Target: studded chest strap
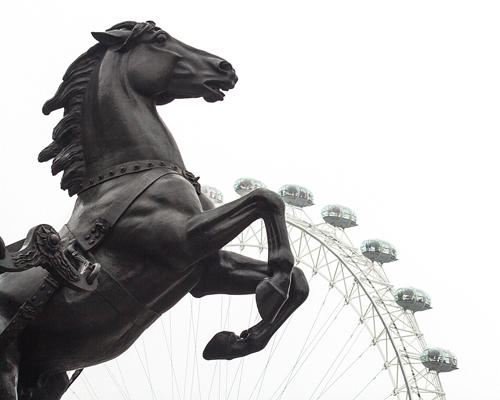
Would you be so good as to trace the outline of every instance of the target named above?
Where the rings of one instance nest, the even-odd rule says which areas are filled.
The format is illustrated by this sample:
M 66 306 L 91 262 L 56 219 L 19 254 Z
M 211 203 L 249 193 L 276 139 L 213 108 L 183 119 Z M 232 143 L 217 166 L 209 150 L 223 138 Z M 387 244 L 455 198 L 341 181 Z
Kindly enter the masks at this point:
M 140 161 L 134 161 L 113 166 L 97 172 L 89 174 L 84 180 L 81 190 L 77 193 L 80 193 L 88 189 L 113 179 L 126 175 L 140 173 L 154 169 L 168 169 L 183 174 L 183 169 L 176 165 L 166 161 L 156 160 L 144 160 Z
M 81 248 L 86 251 L 91 250 L 101 242 L 113 226 L 134 200 L 142 194 L 146 189 L 163 176 L 176 173 L 174 170 L 165 168 L 149 170 L 138 176 L 139 177 L 128 184 L 120 191 L 111 204 L 104 209 L 97 216 L 90 209 L 87 213 L 83 213 L 75 227 L 70 229 L 66 224 L 60 232 L 61 236 L 65 236 L 67 230 L 76 240 Z

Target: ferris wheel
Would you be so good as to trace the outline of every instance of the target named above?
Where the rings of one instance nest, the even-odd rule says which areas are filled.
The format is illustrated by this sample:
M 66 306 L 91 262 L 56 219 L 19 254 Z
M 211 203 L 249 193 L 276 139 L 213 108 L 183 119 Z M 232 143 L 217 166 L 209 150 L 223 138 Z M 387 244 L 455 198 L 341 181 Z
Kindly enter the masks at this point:
M 328 399 L 332 398 L 355 399 L 441 400 L 446 399 L 439 374 L 457 369 L 457 358 L 446 349 L 428 347 L 415 319 L 415 313 L 431 309 L 431 297 L 424 291 L 410 287 L 395 289 L 387 277 L 384 265 L 397 260 L 397 251 L 390 243 L 377 239 L 365 240 L 359 250 L 349 239 L 345 230 L 357 226 L 357 216 L 351 209 L 340 205 L 327 205 L 322 210 L 323 223 L 314 223 L 304 209 L 315 202 L 311 191 L 299 185 L 284 185 L 278 190 L 286 204 L 286 218 L 289 236 L 296 263 L 309 278 L 310 292 L 309 298 L 277 333 L 263 351 L 243 358 L 229 361 L 204 361 L 201 356 L 204 346 L 217 331 L 228 330 L 238 333 L 260 320 L 252 296 L 211 296 L 201 299 L 186 298 L 146 331 L 134 346 L 117 360 L 86 370 L 65 395 L 64 400 L 134 399 L 232 399 L 241 400 Z M 267 260 L 267 240 L 264 223 L 259 219 L 224 248 L 263 260 Z M 261 181 L 243 177 L 235 182 L 234 189 L 240 196 L 265 186 Z M 214 187 L 204 186 L 202 190 L 217 205 L 223 202 L 223 194 Z

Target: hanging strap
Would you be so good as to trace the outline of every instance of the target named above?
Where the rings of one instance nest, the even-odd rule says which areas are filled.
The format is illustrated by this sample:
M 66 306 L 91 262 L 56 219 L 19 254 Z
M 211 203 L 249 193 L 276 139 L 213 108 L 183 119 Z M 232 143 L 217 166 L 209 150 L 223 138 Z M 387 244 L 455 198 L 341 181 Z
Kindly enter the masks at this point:
M 33 323 L 44 307 L 47 302 L 55 292 L 59 289 L 60 285 L 48 272 L 44 278 L 44 279 L 40 285 L 24 303 L 0 334 L 0 352 L 2 352 L 15 338 L 19 336 L 26 326 Z

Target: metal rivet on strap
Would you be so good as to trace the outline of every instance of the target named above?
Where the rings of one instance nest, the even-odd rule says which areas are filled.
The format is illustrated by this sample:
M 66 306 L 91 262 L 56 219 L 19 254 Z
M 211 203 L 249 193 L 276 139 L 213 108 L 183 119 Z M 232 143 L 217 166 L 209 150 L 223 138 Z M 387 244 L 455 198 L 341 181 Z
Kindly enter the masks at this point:
M 114 170 L 110 170 L 109 173 L 110 176 L 112 176 L 116 173 L 115 172 Z
M 152 167 L 155 165 L 151 162 L 150 161 L 147 165 L 149 166 L 147 167 Z
M 100 174 L 102 175 L 99 175 L 98 179 L 99 177 L 99 180 L 102 180 L 104 177 L 104 175 Z
M 134 166 L 134 170 L 138 170 L 140 167 L 140 165 L 139 164 L 135 164 Z
M 127 167 L 123 166 L 120 168 L 120 172 L 123 173 L 126 171 Z
M 94 184 L 94 180 L 92 179 L 91 178 L 89 182 L 91 185 Z
M 160 166 L 164 166 L 165 164 L 165 162 L 161 161 L 159 164 Z

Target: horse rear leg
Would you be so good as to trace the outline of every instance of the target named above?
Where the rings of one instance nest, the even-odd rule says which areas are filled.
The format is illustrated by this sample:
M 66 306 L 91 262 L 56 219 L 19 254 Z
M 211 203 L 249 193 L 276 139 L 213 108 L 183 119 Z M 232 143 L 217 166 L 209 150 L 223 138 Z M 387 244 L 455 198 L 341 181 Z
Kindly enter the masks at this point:
M 187 253 L 196 261 L 201 260 L 209 254 L 217 251 L 232 240 L 255 220 L 262 218 L 265 223 L 268 241 L 268 275 L 258 285 L 255 291 L 258 310 L 264 321 L 272 322 L 287 299 L 291 280 L 291 273 L 294 261 L 288 238 L 284 213 L 285 207 L 281 197 L 272 191 L 259 189 L 240 199 L 192 217 L 188 221 L 187 228 L 189 248 Z
M 293 268 L 289 296 L 287 300 L 280 310 L 273 322 L 262 321 L 238 335 L 233 332 L 220 332 L 213 337 L 204 350 L 203 357 L 208 360 L 217 359 L 232 359 L 260 351 L 265 347 L 273 335 L 289 317 L 307 298 L 309 291 L 308 283 L 302 271 L 297 268 Z M 211 294 L 253 294 L 260 284 L 267 276 L 268 267 L 266 263 L 246 257 L 236 253 L 222 251 L 216 255 L 210 257 L 205 261 L 207 269 L 201 281 L 191 292 L 192 296 L 199 297 Z

